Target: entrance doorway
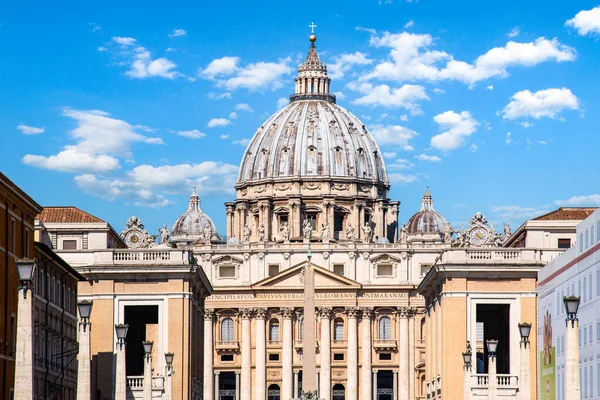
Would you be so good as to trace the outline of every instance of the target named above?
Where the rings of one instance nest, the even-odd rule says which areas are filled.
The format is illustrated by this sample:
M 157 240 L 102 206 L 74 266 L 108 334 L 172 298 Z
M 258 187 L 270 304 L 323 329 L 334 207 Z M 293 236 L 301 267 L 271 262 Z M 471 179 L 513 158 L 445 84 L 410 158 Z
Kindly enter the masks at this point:
M 337 384 L 333 386 L 333 399 L 331 400 L 345 400 L 345 389 L 344 385 L 340 384 Z
M 498 374 L 510 374 L 510 357 L 509 344 L 510 334 L 509 330 L 510 322 L 509 318 L 510 312 L 510 304 L 477 304 L 476 310 L 477 332 L 476 350 L 477 354 L 477 373 L 488 373 L 488 355 L 486 341 L 491 339 L 498 340 L 496 363 Z
M 143 341 L 156 339 L 147 336 L 147 329 L 149 325 L 158 325 L 158 306 L 154 305 L 146 305 L 142 306 L 125 306 L 124 311 L 124 323 L 129 325 L 126 341 L 127 341 L 126 376 L 138 376 L 143 375 L 144 367 L 144 354 Z
M 234 372 L 221 372 L 219 378 L 219 400 L 236 400 L 236 378 Z
M 379 370 L 377 374 L 377 400 L 393 400 L 393 372 L 389 370 Z
M 278 385 L 274 384 L 273 384 L 268 387 L 268 392 L 267 396 L 268 400 L 280 400 L 280 388 Z

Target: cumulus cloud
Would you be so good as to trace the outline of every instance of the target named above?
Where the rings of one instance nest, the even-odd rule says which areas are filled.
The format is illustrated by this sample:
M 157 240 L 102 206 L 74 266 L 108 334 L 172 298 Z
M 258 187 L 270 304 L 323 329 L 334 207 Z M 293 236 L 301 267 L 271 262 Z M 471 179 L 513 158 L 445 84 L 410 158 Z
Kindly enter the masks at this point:
M 236 110 L 240 111 L 244 111 L 252 113 L 254 111 L 248 104 L 244 103 L 240 103 L 236 105 Z
M 340 100 L 341 100 L 345 98 L 345 96 L 343 92 L 339 91 L 335 92 L 333 92 L 333 93 L 339 101 Z
M 579 99 L 567 88 L 554 88 L 542 90 L 534 93 L 528 90 L 524 90 L 516 93 L 512 96 L 508 105 L 503 109 L 502 113 L 504 119 L 514 119 L 530 117 L 537 119 L 544 117 L 552 118 L 556 118 L 561 111 L 566 110 L 579 110 Z
M 492 91 L 494 88 L 494 86 L 492 85 L 488 85 L 486 88 L 487 90 Z
M 583 10 L 577 13 L 573 18 L 566 21 L 565 25 L 572 27 L 577 30 L 577 33 L 582 36 L 600 34 L 600 6 L 596 6 L 596 7 L 589 10 Z
M 398 154 L 395 152 L 383 152 L 383 157 L 386 158 L 393 158 Z
M 392 89 L 387 85 L 384 84 L 376 86 L 366 82 L 356 84 L 348 84 L 349 88 L 365 95 L 358 98 L 352 102 L 352 104 L 374 106 L 381 106 L 389 108 L 403 108 L 409 110 L 412 115 L 417 115 L 422 113 L 420 106 L 419 101 L 424 100 L 429 100 L 424 87 L 419 85 L 406 84 L 399 88 Z
M 269 88 L 276 89 L 283 85 L 281 77 L 292 72 L 292 68 L 288 65 L 291 61 L 290 57 L 274 62 L 260 62 L 248 64 L 244 67 L 240 66 L 240 57 L 226 56 L 212 61 L 203 69 L 199 73 L 200 77 L 215 81 L 217 86 L 226 88 L 228 90 L 247 89 L 251 91 Z
M 186 30 L 182 29 L 175 29 L 172 33 L 168 35 L 171 38 L 177 37 L 184 36 L 187 34 Z
M 450 151 L 462 146 L 466 138 L 476 131 L 478 123 L 468 111 L 464 111 L 459 114 L 451 110 L 434 116 L 434 120 L 440 127 L 440 129 L 445 131 L 431 138 L 431 147 L 444 151 Z
M 415 164 L 406 159 L 397 159 L 396 161 L 388 165 L 388 169 L 391 170 L 409 170 L 414 168 Z
M 245 138 L 241 139 L 232 141 L 232 144 L 236 145 L 240 145 L 246 147 L 250 143 L 251 139 L 252 138 Z
M 418 180 L 418 176 L 413 174 L 393 173 L 389 173 L 388 178 L 391 183 L 405 184 L 414 182 Z
M 541 37 L 532 42 L 522 43 L 510 41 L 503 47 L 493 48 L 479 57 L 472 63 L 456 60 L 448 52 L 432 49 L 434 42 L 432 35 L 426 34 L 414 34 L 406 32 L 393 34 L 386 31 L 383 35 L 371 37 L 370 44 L 375 47 L 390 48 L 389 58 L 377 64 L 374 69 L 363 77 L 364 80 L 377 79 L 398 81 L 415 80 L 437 81 L 444 80 L 455 80 L 472 85 L 480 81 L 494 77 L 505 77 L 509 75 L 507 69 L 511 67 L 522 66 L 534 66 L 540 63 L 549 61 L 562 62 L 575 60 L 576 54 L 574 49 L 562 44 L 556 39 L 548 39 Z
M 517 27 L 515 27 L 506 35 L 511 38 L 518 36 L 520 32 L 520 29 Z
M 545 206 L 539 207 L 525 207 L 513 205 L 499 206 L 495 206 L 497 205 L 491 207 L 492 212 L 496 213 L 499 219 L 506 222 L 520 222 L 534 218 L 549 212 L 549 208 Z
M 367 58 L 366 55 L 358 51 L 350 54 L 348 53 L 342 54 L 334 58 L 334 63 L 328 65 L 328 70 L 330 78 L 335 79 L 343 78 L 345 74 L 351 70 L 354 66 L 358 65 L 360 66 L 372 64 L 373 60 Z
M 570 207 L 579 206 L 587 206 L 600 207 L 600 194 L 592 194 L 590 195 L 574 196 L 569 198 L 565 200 L 558 200 L 553 203 L 559 206 L 572 206 Z
M 288 98 L 282 97 L 278 99 L 276 105 L 277 109 L 283 108 L 284 107 L 288 104 L 290 100 Z
M 206 136 L 206 134 L 202 132 L 197 129 L 192 129 L 194 130 L 179 131 L 175 132 L 176 135 L 189 138 L 192 139 L 198 139 L 202 138 Z
M 210 119 L 207 125 L 210 128 L 227 126 L 228 125 L 232 122 L 231 121 L 225 118 L 213 118 L 211 119 Z
M 136 45 L 137 42 L 135 38 L 127 37 L 114 37 L 110 40 L 119 46 L 119 51 L 117 55 L 124 60 L 120 64 L 129 65 L 129 70 L 124 74 L 131 78 L 141 79 L 153 77 L 161 77 L 171 79 L 181 75 L 176 70 L 176 64 L 172 61 L 164 57 L 153 59 L 150 52 L 144 47 Z
M 17 129 L 23 134 L 28 135 L 32 135 L 41 134 L 46 130 L 43 128 L 39 128 L 22 124 L 17 126 Z
M 122 46 L 129 46 L 134 44 L 135 42 L 136 44 L 136 40 L 135 38 L 127 37 L 120 37 L 116 36 L 118 37 L 112 37 L 111 41 L 112 40 L 115 43 Z
M 387 126 L 376 124 L 371 127 L 371 133 L 379 145 L 386 146 L 395 146 L 407 151 L 415 150 L 408 142 L 418 135 L 416 131 L 399 125 L 387 125 Z
M 27 154 L 21 159 L 24 164 L 44 169 L 66 172 L 78 172 L 82 171 L 101 172 L 106 172 L 113 171 L 120 168 L 119 160 L 105 154 L 96 154 L 92 153 L 78 152 L 76 146 L 67 146 L 64 150 L 55 155 L 48 156 L 48 157 L 37 155 Z
M 219 93 L 210 92 L 206 95 L 209 99 L 218 100 L 227 99 L 231 98 L 231 93 L 227 92 Z
M 420 161 L 437 162 L 441 162 L 442 160 L 440 157 L 436 156 L 432 156 L 424 154 L 421 154 L 414 157 Z

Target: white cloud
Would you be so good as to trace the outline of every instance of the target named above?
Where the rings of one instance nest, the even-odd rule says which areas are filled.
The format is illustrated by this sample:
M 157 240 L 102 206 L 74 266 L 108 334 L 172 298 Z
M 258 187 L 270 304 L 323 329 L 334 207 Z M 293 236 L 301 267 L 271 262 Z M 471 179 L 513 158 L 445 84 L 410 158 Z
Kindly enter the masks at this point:
M 596 6 L 596 7 L 589 10 L 583 10 L 577 13 L 574 18 L 568 20 L 565 24 L 576 29 L 578 34 L 582 36 L 589 35 L 600 34 L 600 6 Z
M 534 124 L 527 121 L 524 121 L 519 124 L 524 128 L 527 129 L 533 126 Z
M 210 99 L 216 100 L 227 99 L 231 98 L 231 93 L 227 92 L 219 93 L 209 92 L 206 96 Z
M 110 40 L 120 46 L 120 50 L 117 55 L 125 60 L 118 65 L 129 65 L 129 70 L 124 74 L 131 78 L 143 79 L 153 77 L 161 77 L 171 79 L 181 75 L 176 70 L 176 64 L 172 61 L 164 57 L 152 59 L 151 54 L 147 49 L 141 46 L 133 46 L 137 43 L 136 39 L 129 37 L 114 37 Z
M 472 85 L 480 81 L 493 77 L 504 77 L 509 75 L 506 68 L 518 66 L 534 66 L 545 61 L 554 61 L 558 62 L 571 61 L 575 60 L 575 49 L 559 43 L 557 39 L 548 40 L 542 36 L 531 43 L 519 43 L 510 41 L 503 47 L 497 47 L 478 57 L 472 64 L 462 61 L 455 60 L 451 54 L 437 50 L 431 50 L 434 41 L 431 35 L 425 34 L 414 34 L 406 32 L 395 34 L 387 32 L 380 36 L 372 36 L 370 42 L 371 46 L 390 48 L 389 59 L 377 64 L 373 70 L 362 78 L 366 80 L 373 79 L 391 80 L 395 81 L 418 80 L 438 81 L 443 80 L 455 80 Z
M 192 139 L 198 139 L 202 138 L 206 136 L 206 134 L 202 132 L 197 129 L 192 129 L 194 130 L 180 131 L 175 132 L 176 135 L 189 138 Z
M 430 156 L 425 154 L 421 154 L 414 157 L 420 161 L 437 162 L 441 162 L 442 160 L 440 157 L 436 156 Z
M 548 207 L 544 206 L 540 207 L 526 207 L 511 205 L 506 206 L 492 206 L 491 209 L 502 221 L 509 222 L 520 222 L 534 218 L 544 214 L 549 211 Z
M 506 144 L 509 145 L 512 143 L 514 143 L 511 137 L 511 132 L 507 132 L 506 137 Z
M 27 154 L 22 158 L 22 162 L 27 165 L 33 166 L 44 169 L 67 172 L 79 172 L 83 171 L 96 172 L 108 172 L 116 170 L 120 168 L 119 160 L 105 154 L 99 154 L 79 152 L 75 146 L 66 146 L 64 150 L 55 155 L 52 155 L 47 157 L 38 155 Z
M 528 90 L 524 90 L 516 93 L 511 97 L 511 102 L 502 110 L 503 118 L 512 120 L 520 118 L 531 117 L 537 119 L 544 117 L 552 118 L 556 118 L 560 112 L 566 109 L 575 110 L 579 110 L 579 99 L 567 88 L 554 88 L 542 90 L 534 93 Z
M 366 28 L 358 26 L 354 28 L 356 29 L 354 30 L 358 31 L 362 31 L 367 32 L 373 35 L 377 34 L 377 31 L 374 29 L 370 28 Z
M 412 20 L 408 21 L 404 26 L 404 29 L 407 29 L 413 26 L 414 25 L 414 21 Z
M 175 189 L 182 185 L 189 187 L 188 183 L 194 182 L 203 181 L 212 176 L 224 176 L 237 174 L 237 166 L 218 162 L 208 161 L 196 164 L 185 164 L 161 166 L 156 167 L 149 165 L 141 165 L 136 167 L 127 174 L 130 180 L 151 189 Z M 233 185 L 219 190 L 223 192 L 229 192 L 233 189 Z
M 112 39 L 111 39 L 113 42 L 122 46 L 129 46 L 134 44 L 135 42 L 136 44 L 136 40 L 135 38 L 127 37 L 120 37 L 116 36 L 118 37 L 112 37 Z
M 400 121 L 408 121 L 408 116 L 405 114 L 404 114 L 399 117 Z
M 391 170 L 409 170 L 414 168 L 415 164 L 406 159 L 399 159 L 395 161 L 395 162 L 388 165 L 388 169 Z
M 511 38 L 518 36 L 520 32 L 520 29 L 517 27 L 515 27 L 506 35 Z
M 328 65 L 328 69 L 330 78 L 335 79 L 343 78 L 346 72 L 350 71 L 354 65 L 358 65 L 362 66 L 372 64 L 373 60 L 367 58 L 366 55 L 358 51 L 351 54 L 346 53 L 338 56 L 334 58 L 335 62 Z
M 235 90 L 243 88 L 253 91 L 267 88 L 276 89 L 282 86 L 281 77 L 292 72 L 292 68 L 287 64 L 292 61 L 289 57 L 285 59 L 280 60 L 276 63 L 272 62 L 263 62 L 251 63 L 244 67 L 239 66 L 240 58 L 228 56 L 211 61 L 206 68 L 200 71 L 200 76 L 206 79 L 215 80 L 218 86 L 224 87 L 228 90 Z
M 574 196 L 569 198 L 565 200 L 558 200 L 553 203 L 559 206 L 596 206 L 600 207 L 600 194 L 590 194 L 592 195 Z
M 248 104 L 244 103 L 240 103 L 236 105 L 236 110 L 241 111 L 252 112 L 250 113 L 254 112 L 253 110 Z
M 43 133 L 45 130 L 45 128 L 40 128 L 22 124 L 18 126 L 17 125 L 17 129 L 23 134 L 28 135 L 34 135 Z
M 232 141 L 232 144 L 244 146 L 248 146 L 251 140 L 251 138 L 243 138 L 245 139 L 241 139 Z
M 100 46 L 96 49 L 100 52 L 107 52 L 108 50 L 107 48 L 103 46 Z
M 228 139 L 229 137 L 229 135 L 227 134 L 222 134 L 221 136 L 220 134 L 220 139 Z
M 290 100 L 288 98 L 282 97 L 278 99 L 276 105 L 277 109 L 283 108 L 284 107 L 288 104 Z
M 435 116 L 434 121 L 439 125 L 441 130 L 448 129 L 440 134 L 434 136 L 431 140 L 431 146 L 442 151 L 448 151 L 453 150 L 461 146 L 466 138 L 476 131 L 478 123 L 468 111 L 464 111 L 459 114 L 450 110 Z
M 187 34 L 186 30 L 182 29 L 175 29 L 172 33 L 168 35 L 171 38 L 177 37 L 184 36 Z
M 410 183 L 414 182 L 418 180 L 418 177 L 416 175 L 412 174 L 393 173 L 389 173 L 388 176 L 389 181 L 393 183 L 403 184 Z
M 397 153 L 395 152 L 383 152 L 383 157 L 386 158 L 392 158 L 396 157 Z
M 536 142 L 541 145 L 546 145 L 547 143 L 547 142 L 543 140 L 540 140 Z
M 369 83 L 363 82 L 357 85 L 353 84 L 348 85 L 348 87 L 365 95 L 351 102 L 354 104 L 361 105 L 380 106 L 392 108 L 403 108 L 409 110 L 412 115 L 417 115 L 422 113 L 420 106 L 417 101 L 424 100 L 429 100 L 424 87 L 419 85 L 406 84 L 399 88 L 392 89 L 386 84 L 375 86 Z
M 438 88 L 434 88 L 433 90 L 435 93 L 444 94 L 446 93 L 445 90 Z
M 492 91 L 494 88 L 494 86 L 492 85 L 490 85 L 486 87 L 487 90 Z
M 389 125 L 385 126 L 376 124 L 371 127 L 371 133 L 379 145 L 386 146 L 396 146 L 404 150 L 409 151 L 414 150 L 413 146 L 408 143 L 419 134 L 415 131 L 399 125 Z
M 236 119 L 238 118 L 238 114 L 236 112 L 232 112 L 229 114 L 229 118 L 232 119 Z
M 225 118 L 211 118 L 207 125 L 210 128 L 217 127 L 221 127 L 229 125 L 232 122 Z
M 338 91 L 333 93 L 336 97 L 337 99 L 341 100 L 345 98 L 345 96 L 342 91 Z

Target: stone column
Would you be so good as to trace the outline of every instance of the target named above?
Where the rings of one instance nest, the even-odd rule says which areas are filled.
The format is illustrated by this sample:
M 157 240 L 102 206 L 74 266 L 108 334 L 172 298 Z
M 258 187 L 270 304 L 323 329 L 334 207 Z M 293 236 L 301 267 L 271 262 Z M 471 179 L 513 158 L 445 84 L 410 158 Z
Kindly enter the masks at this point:
M 214 374 L 214 391 L 211 395 L 211 399 L 213 395 L 214 397 L 214 399 L 217 400 L 219 399 L 219 376 L 220 372 L 218 371 L 217 370 Z M 205 389 L 206 391 L 206 386 Z
M 91 369 L 90 346 L 90 334 L 91 324 L 88 322 L 79 322 L 79 342 L 78 365 L 77 388 L 77 400 L 91 400 Z
M 393 370 L 393 400 L 397 400 L 399 399 L 398 394 L 398 372 L 397 370 Z
M 408 311 L 406 307 L 402 307 L 399 311 L 398 315 L 400 320 L 399 336 L 399 399 L 409 399 L 409 384 L 408 380 L 409 374 L 409 350 L 408 337 L 409 333 L 408 326 Z
M 348 355 L 347 372 L 347 400 L 357 400 L 358 396 L 358 364 L 357 331 L 357 318 L 360 309 L 357 307 L 346 307 L 348 317 L 347 320 L 348 331 L 347 350 Z
M 250 400 L 252 396 L 251 379 L 251 321 L 252 309 L 247 308 L 239 310 L 242 318 L 241 323 L 241 388 L 240 386 L 241 393 L 240 400 Z
M 415 385 L 416 387 L 415 370 L 415 318 L 417 310 L 414 308 L 410 308 L 408 316 L 408 332 L 409 360 L 408 364 L 409 368 L 409 398 L 414 400 L 415 396 Z
M 330 331 L 331 329 L 330 322 L 331 308 L 325 307 L 318 307 L 318 314 L 320 321 L 320 330 L 321 334 L 320 347 L 320 355 L 321 359 L 320 368 L 319 397 L 320 399 L 329 400 L 331 399 L 331 335 Z
M 126 400 L 127 396 L 126 394 L 127 390 L 126 363 L 126 355 L 125 350 L 126 346 L 124 342 L 123 344 L 117 344 L 116 351 L 116 361 L 115 384 L 115 393 L 114 400 Z
M 520 347 L 520 366 L 519 389 L 520 396 L 519 400 L 531 400 L 530 370 L 529 350 L 527 346 L 530 343 L 524 343 L 521 340 Z
M 580 399 L 580 385 L 579 364 L 578 345 L 579 347 L 578 338 L 578 320 L 573 321 L 567 321 L 566 334 L 566 343 L 565 374 L 565 399 Z
M 374 370 L 372 374 L 373 375 L 372 394 L 372 400 L 376 400 L 378 399 L 377 394 L 377 387 L 378 389 L 377 380 L 377 370 Z
M 255 325 L 256 350 L 255 359 L 256 363 L 255 380 L 255 395 L 257 400 L 266 400 L 266 325 L 265 321 L 266 315 L 266 309 L 262 308 L 255 309 L 255 318 L 256 327 Z
M 32 308 L 33 292 L 28 289 L 29 293 L 25 292 L 22 288 L 17 291 L 18 300 L 17 331 L 16 343 L 15 366 L 14 400 L 28 400 L 34 398 L 33 359 L 33 312 Z
M 497 376 L 496 369 L 497 365 L 496 364 L 496 356 L 492 357 L 488 356 L 488 399 L 496 399 Z M 572 399 L 580 399 L 578 397 Z M 567 399 L 571 399 L 569 396 Z
M 236 387 L 235 392 L 235 397 L 236 399 L 240 399 L 240 371 L 235 371 L 235 383 Z
M 283 318 L 283 335 L 282 368 L 283 368 L 282 375 L 281 399 L 292 399 L 293 371 L 293 341 L 292 326 L 293 308 L 282 308 L 281 310 Z
M 204 372 L 203 400 L 211 400 L 215 399 L 215 394 L 218 390 L 218 375 L 213 375 L 213 358 L 214 352 L 213 329 L 214 309 L 205 309 L 204 316 Z M 213 378 L 215 382 L 215 386 L 213 386 Z
M 166 372 L 165 377 L 165 391 L 164 395 L 163 400 L 172 400 L 173 398 L 173 391 L 172 380 L 173 370 L 171 370 Z
M 372 332 L 371 320 L 372 312 L 371 308 L 362 308 L 362 329 L 361 342 L 362 360 L 361 387 L 361 399 L 367 399 L 371 396 L 372 384 L 371 378 L 372 360 L 372 349 L 373 345 L 371 332 Z
M 144 355 L 144 365 L 143 396 L 143 400 L 152 400 L 152 359 L 151 355 Z
M 464 395 L 463 393 L 464 400 L 470 400 L 471 398 L 471 391 L 470 384 L 471 370 L 470 368 L 464 367 Z M 471 361 L 476 364 L 476 359 Z

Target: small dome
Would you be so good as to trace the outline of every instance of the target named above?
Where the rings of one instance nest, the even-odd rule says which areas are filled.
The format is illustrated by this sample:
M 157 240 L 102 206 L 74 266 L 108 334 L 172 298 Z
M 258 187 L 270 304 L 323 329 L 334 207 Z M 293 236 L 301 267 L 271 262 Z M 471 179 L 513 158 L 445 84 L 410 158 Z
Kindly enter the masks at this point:
M 220 240 L 217 231 L 216 226 L 210 217 L 201 210 L 200 203 L 200 199 L 194 186 L 193 192 L 190 196 L 188 210 L 177 219 L 173 226 L 171 234 L 170 241 L 176 243 L 182 243 L 191 244 L 203 238 L 207 226 L 211 229 L 212 239 L 216 240 Z
M 434 233 L 443 234 L 446 221 L 444 217 L 433 209 L 433 200 L 428 188 L 427 188 L 422 200 L 422 205 L 420 211 L 413 215 L 408 222 L 408 234 L 427 234 Z

